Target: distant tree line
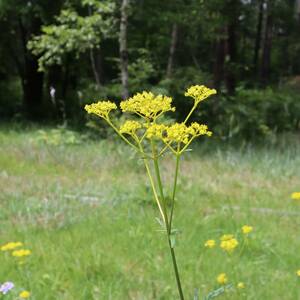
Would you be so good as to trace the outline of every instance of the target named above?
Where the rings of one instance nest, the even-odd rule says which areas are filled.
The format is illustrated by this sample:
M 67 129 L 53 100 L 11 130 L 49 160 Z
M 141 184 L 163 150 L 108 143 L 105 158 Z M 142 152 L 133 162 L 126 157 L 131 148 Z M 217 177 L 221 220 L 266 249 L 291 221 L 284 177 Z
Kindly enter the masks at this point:
M 84 101 L 107 97 L 126 98 L 135 92 L 145 89 L 176 95 L 178 89 L 193 84 L 203 82 L 214 87 L 224 95 L 233 97 L 241 87 L 248 89 L 264 89 L 269 86 L 275 87 L 300 75 L 300 0 L 294 0 L 97 0 L 0 0 L 0 58 L 2 63 L 0 67 L 0 116 L 10 116 L 20 112 L 30 120 L 67 118 L 75 115 Z

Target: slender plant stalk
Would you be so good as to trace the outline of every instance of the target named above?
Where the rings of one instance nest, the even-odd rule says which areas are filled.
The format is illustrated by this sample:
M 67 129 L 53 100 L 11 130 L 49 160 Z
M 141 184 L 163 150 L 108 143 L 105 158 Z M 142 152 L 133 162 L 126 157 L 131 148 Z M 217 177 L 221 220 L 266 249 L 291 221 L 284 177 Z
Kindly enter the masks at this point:
M 184 297 L 181 285 L 181 283 L 178 268 L 176 259 L 175 252 L 174 248 L 173 248 L 171 243 L 170 236 L 168 236 L 168 242 L 172 258 L 173 265 L 176 279 L 178 290 L 180 297 L 181 300 L 184 300 Z
M 168 220 L 166 201 L 166 200 L 164 196 L 163 188 L 161 179 L 158 161 L 157 155 L 156 157 L 155 146 L 153 142 L 152 144 L 153 160 L 154 164 L 155 172 L 158 185 L 162 202 L 163 202 L 164 211 L 165 215 L 165 223 L 168 242 L 169 247 L 172 259 L 173 266 L 176 279 L 177 286 L 179 294 L 181 300 L 184 300 L 184 297 L 179 274 L 176 258 L 175 251 L 171 241 L 171 229 L 172 229 Z
M 168 220 L 167 205 L 165 199 L 160 173 L 158 161 L 158 159 L 154 142 L 152 139 L 151 143 L 153 159 L 154 166 L 155 172 L 156 177 L 159 190 L 162 204 L 164 213 L 166 227 L 168 234 L 169 232 L 169 225 L 168 227 L 169 222 Z
M 179 167 L 180 157 L 179 153 L 176 157 L 176 161 L 175 172 L 173 188 L 172 197 L 171 208 L 169 224 L 170 229 L 172 229 L 173 212 L 174 210 L 175 203 L 175 199 L 177 184 L 178 175 Z
M 120 137 L 122 139 L 129 145 L 131 146 L 139 152 L 140 152 L 140 150 L 137 146 L 132 143 L 125 137 L 120 132 L 116 127 L 110 120 L 111 119 L 105 119 L 107 122 L 115 131 Z
M 164 223 L 166 222 L 165 220 L 165 216 L 163 211 L 162 206 L 160 202 L 156 191 L 155 186 L 150 170 L 148 160 L 145 156 L 143 159 L 145 167 L 147 172 L 154 196 L 154 197 L 156 201 L 160 212 L 163 219 Z M 141 152 L 144 153 L 144 150 L 141 143 L 139 143 L 139 147 Z
M 198 105 L 194 104 L 191 110 L 185 119 L 183 123 L 185 124 L 188 120 L 196 108 L 197 106 Z
M 144 162 L 145 166 L 150 182 L 150 185 L 151 183 L 153 194 L 154 192 L 155 199 L 159 208 L 159 210 L 163 219 L 164 222 L 166 222 L 165 217 L 164 210 L 163 212 L 162 206 L 157 195 L 157 194 L 154 184 L 153 180 L 148 163 L 145 158 Z

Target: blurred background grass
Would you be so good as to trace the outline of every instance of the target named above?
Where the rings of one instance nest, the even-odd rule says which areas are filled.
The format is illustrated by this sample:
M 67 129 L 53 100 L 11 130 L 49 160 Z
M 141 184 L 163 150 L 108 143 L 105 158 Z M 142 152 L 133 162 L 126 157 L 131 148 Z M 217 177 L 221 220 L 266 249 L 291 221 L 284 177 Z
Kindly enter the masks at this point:
M 44 128 L 43 132 L 34 127 L 23 129 L 2 127 L 0 131 L 0 229 L 1 243 L 20 241 L 33 251 L 24 266 L 18 266 L 15 260 L 7 254 L 0 253 L 0 278 L 13 281 L 18 285 L 30 290 L 34 299 L 176 299 L 177 293 L 165 239 L 155 218 L 158 214 L 142 164 L 130 151 L 128 147 L 111 139 L 94 141 L 82 135 L 66 130 Z M 233 290 L 219 297 L 226 299 L 294 299 L 300 298 L 298 278 L 295 273 L 300 266 L 298 250 L 300 245 L 299 233 L 300 215 L 299 204 L 290 199 L 290 193 L 299 190 L 300 167 L 300 143 L 292 136 L 278 137 L 275 144 L 253 145 L 248 143 L 238 147 L 233 144 L 220 143 L 214 140 L 193 146 L 197 151 L 187 152 L 183 158 L 176 205 L 175 226 L 179 231 L 176 242 L 176 249 L 187 299 L 191 299 L 196 287 L 202 295 L 217 287 L 216 276 L 223 272 L 227 273 L 231 283 L 245 282 L 246 288 L 241 291 Z M 240 241 L 240 227 L 246 224 L 255 227 L 249 243 L 240 257 L 239 250 L 229 258 L 219 249 L 206 250 L 203 245 L 207 239 L 217 239 L 225 233 L 237 234 Z M 169 184 L 173 170 L 172 157 L 166 156 L 163 166 L 164 180 Z

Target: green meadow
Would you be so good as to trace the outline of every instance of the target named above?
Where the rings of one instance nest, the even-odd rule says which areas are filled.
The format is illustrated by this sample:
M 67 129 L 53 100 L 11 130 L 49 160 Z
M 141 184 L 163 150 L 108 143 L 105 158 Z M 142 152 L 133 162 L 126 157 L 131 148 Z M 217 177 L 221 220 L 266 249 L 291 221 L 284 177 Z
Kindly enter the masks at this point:
M 84 138 L 79 143 L 51 145 L 38 140 L 39 133 L 37 129 L 18 130 L 1 127 L 0 132 L 0 246 L 10 242 L 22 242 L 25 249 L 31 250 L 31 254 L 24 259 L 13 257 L 9 251 L 0 251 L 0 282 L 11 281 L 18 287 L 30 291 L 30 299 L 41 300 L 123 300 L 178 299 L 177 290 L 165 235 L 156 219 L 159 215 L 153 199 L 142 161 L 132 153 L 127 145 L 112 139 L 95 140 Z M 300 142 L 291 137 L 277 140 L 276 144 L 250 144 L 236 145 L 223 141 L 200 142 L 183 156 L 180 169 L 181 175 L 178 184 L 174 225 L 178 230 L 175 246 L 184 292 L 187 299 L 193 300 L 195 289 L 199 289 L 200 299 L 211 291 L 220 287 L 215 278 L 221 273 L 226 273 L 230 287 L 217 299 L 290 300 L 300 299 L 300 278 L 295 274 L 300 267 L 299 251 L 300 247 L 300 204 L 290 198 L 291 193 L 300 190 Z M 229 255 L 219 248 L 219 239 L 224 234 L 233 234 L 239 241 L 238 247 Z M 173 179 L 173 156 L 166 155 L 162 165 L 163 179 L 167 186 Z M 243 225 L 253 225 L 253 230 L 246 240 L 241 231 Z M 216 240 L 217 246 L 209 250 L 203 246 L 209 238 Z M 238 282 L 244 282 L 245 288 L 237 289 Z

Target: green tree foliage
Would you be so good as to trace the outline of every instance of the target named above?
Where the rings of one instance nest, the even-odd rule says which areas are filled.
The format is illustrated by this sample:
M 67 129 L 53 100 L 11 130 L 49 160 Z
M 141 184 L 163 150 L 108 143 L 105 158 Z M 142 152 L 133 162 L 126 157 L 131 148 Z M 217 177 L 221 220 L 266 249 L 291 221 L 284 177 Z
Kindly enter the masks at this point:
M 59 15 L 55 19 L 55 24 L 51 25 L 42 26 L 41 30 L 43 34 L 35 36 L 28 44 L 28 48 L 36 55 L 39 56 L 39 71 L 45 71 L 46 67 L 53 65 L 62 65 L 65 61 L 66 55 L 71 53 L 76 55 L 74 57 L 79 58 L 80 54 L 85 53 L 87 50 L 100 47 L 101 38 L 113 33 L 113 19 L 111 16 L 114 10 L 114 3 L 107 1 L 102 1 L 82 0 L 82 8 L 86 8 L 89 12 L 88 15 L 82 16 L 72 7 L 62 10 Z
M 63 115 L 68 119 L 77 118 L 84 103 L 102 98 L 119 99 L 124 91 L 124 81 L 130 95 L 143 89 L 174 96 L 176 103 L 178 120 L 190 108 L 183 99 L 181 91 L 194 84 L 203 83 L 218 90 L 218 99 L 212 107 L 205 104 L 200 116 L 212 126 L 219 123 L 226 124 L 224 131 L 216 129 L 223 136 L 253 136 L 246 130 L 251 126 L 257 134 L 299 129 L 299 121 L 297 101 L 300 83 L 300 29 L 299 0 L 131 0 L 127 1 L 115 0 L 42 0 L 0 0 L 0 58 L 2 62 L 0 69 L 0 88 L 1 114 L 9 116 L 24 112 L 28 115 L 52 118 Z M 121 26 L 123 31 L 123 44 L 127 46 L 124 53 L 120 46 Z M 49 93 L 54 88 L 56 92 L 54 101 Z M 287 112 L 280 120 L 279 110 Z M 127 25 L 122 27 L 122 13 Z M 267 116 L 273 115 L 277 118 L 273 121 Z M 126 10 L 122 9 L 122 4 L 126 3 Z M 220 120 L 221 113 L 224 119 Z

